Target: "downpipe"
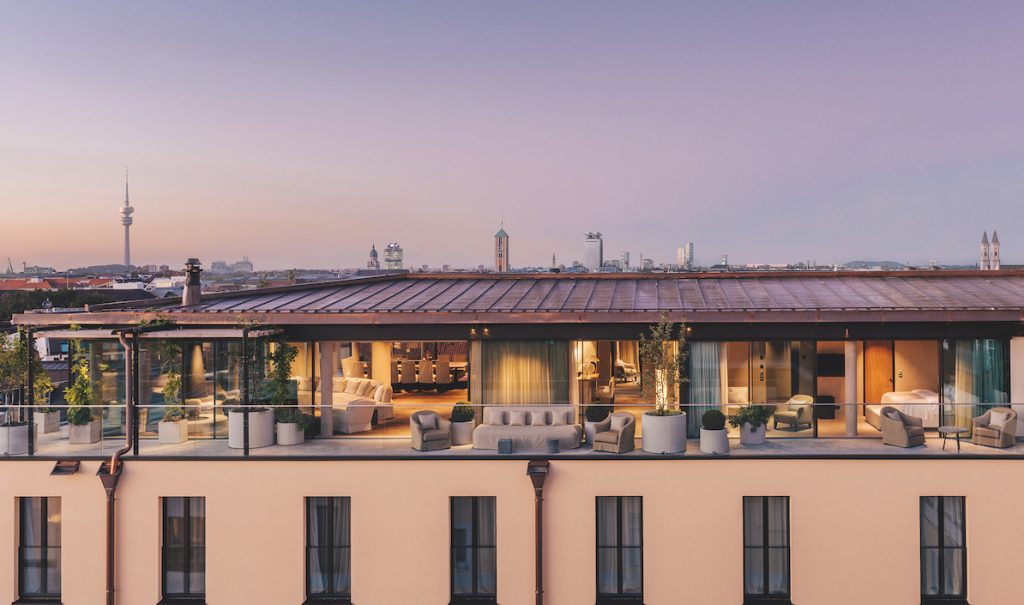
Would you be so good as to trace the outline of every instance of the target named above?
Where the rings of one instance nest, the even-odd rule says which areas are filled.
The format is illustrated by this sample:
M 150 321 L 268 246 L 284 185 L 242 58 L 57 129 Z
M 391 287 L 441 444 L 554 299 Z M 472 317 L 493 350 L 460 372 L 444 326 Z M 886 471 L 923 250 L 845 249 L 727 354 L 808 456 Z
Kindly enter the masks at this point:
M 106 495 L 106 605 L 116 605 L 115 593 L 116 565 L 115 549 L 116 545 L 116 516 L 115 495 L 122 469 L 121 457 L 132 449 L 135 433 L 134 394 L 134 362 L 132 345 L 126 340 L 124 332 L 118 332 L 118 339 L 125 352 L 125 416 L 126 438 L 125 445 L 114 453 L 107 464 L 106 474 L 101 467 L 99 476 Z M 138 338 L 138 332 L 134 331 L 134 338 Z

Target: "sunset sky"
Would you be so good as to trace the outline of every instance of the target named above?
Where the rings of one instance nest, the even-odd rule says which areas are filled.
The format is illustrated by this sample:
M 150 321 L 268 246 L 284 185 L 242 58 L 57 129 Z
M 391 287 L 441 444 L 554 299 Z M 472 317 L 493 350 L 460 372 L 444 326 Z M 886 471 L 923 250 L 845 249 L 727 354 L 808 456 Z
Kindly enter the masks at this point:
M 732 262 L 840 262 L 864 258 L 919 262 L 975 262 L 981 231 L 998 228 L 1005 262 L 1024 264 L 1024 2 L 180 2 L 17 2 L 0 0 L 0 260 L 63 267 L 119 262 L 124 168 L 129 166 L 135 218 L 132 259 L 138 264 L 251 257 L 257 268 L 361 266 L 372 243 L 401 242 L 408 264 L 492 265 L 494 235 L 503 216 L 514 267 L 581 260 L 584 231 L 604 232 L 606 257 L 625 251 L 671 263 L 679 243 L 695 241 L 698 262 L 710 263 L 726 252 Z

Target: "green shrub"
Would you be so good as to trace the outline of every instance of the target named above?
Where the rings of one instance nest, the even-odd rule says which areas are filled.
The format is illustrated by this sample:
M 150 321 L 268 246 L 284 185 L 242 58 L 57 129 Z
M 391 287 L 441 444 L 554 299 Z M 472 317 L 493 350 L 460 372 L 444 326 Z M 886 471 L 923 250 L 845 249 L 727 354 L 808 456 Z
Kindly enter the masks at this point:
M 772 412 L 768 406 L 761 404 L 748 404 L 740 407 L 736 414 L 729 416 L 729 421 L 730 425 L 736 428 L 740 428 L 745 423 L 750 425 L 751 432 L 753 432 L 759 427 L 766 424 Z
M 726 421 L 725 415 L 719 409 L 712 409 L 705 412 L 702 416 L 702 425 L 705 430 L 720 430 L 724 429 Z
M 274 412 L 276 422 L 284 424 L 295 424 L 299 425 L 300 429 L 304 430 L 308 421 L 307 416 L 296 407 L 289 406 L 276 408 Z
M 593 423 L 604 421 L 614 409 L 610 406 L 604 405 L 591 405 L 586 406 L 585 413 L 586 420 Z
M 67 419 L 69 424 L 77 426 L 88 425 L 94 418 L 90 408 L 79 405 L 72 405 L 68 407 L 67 414 Z
M 185 414 L 184 410 L 180 407 L 175 406 L 166 408 L 163 417 L 163 421 L 168 422 L 176 422 L 185 419 Z
M 451 414 L 451 422 L 469 422 L 474 420 L 475 416 L 475 409 L 467 402 L 458 402 L 453 408 Z

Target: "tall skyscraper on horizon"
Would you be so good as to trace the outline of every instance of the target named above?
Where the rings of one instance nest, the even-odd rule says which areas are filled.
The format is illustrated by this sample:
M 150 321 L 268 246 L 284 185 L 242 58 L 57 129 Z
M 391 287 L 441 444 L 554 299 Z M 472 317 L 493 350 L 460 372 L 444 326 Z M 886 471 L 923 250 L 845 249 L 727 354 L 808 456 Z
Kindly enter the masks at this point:
M 599 232 L 587 232 L 585 236 L 583 262 L 583 266 L 589 271 L 600 271 L 603 264 L 603 245 L 602 234 Z
M 509 261 L 509 236 L 503 228 L 503 220 L 501 227 L 494 237 L 495 241 L 495 272 L 508 272 L 510 268 Z
M 400 245 L 396 242 L 388 243 L 384 251 L 384 270 L 403 270 L 404 266 L 404 252 Z
M 120 208 L 121 222 L 124 228 L 123 265 L 127 268 L 131 268 L 130 239 L 130 228 L 133 223 L 132 215 L 135 209 L 129 203 L 128 180 L 128 172 L 126 167 L 125 178 L 125 194 L 124 205 Z
M 684 247 L 683 261 L 682 265 L 688 270 L 694 267 L 694 242 L 687 242 Z
M 630 271 L 630 251 L 624 251 L 621 255 L 621 269 L 624 271 Z

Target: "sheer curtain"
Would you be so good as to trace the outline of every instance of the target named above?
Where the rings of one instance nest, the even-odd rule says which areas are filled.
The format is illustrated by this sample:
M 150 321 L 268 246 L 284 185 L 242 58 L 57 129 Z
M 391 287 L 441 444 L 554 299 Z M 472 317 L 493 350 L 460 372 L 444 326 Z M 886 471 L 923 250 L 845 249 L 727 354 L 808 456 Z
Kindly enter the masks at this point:
M 506 404 L 539 405 L 568 403 L 569 342 L 565 341 L 483 341 L 482 346 L 483 378 L 483 401 L 487 404 Z
M 693 438 L 699 437 L 703 413 L 712 409 L 719 409 L 722 401 L 721 393 L 722 377 L 720 358 L 721 343 L 717 342 L 690 342 L 689 347 L 689 380 L 690 406 L 686 408 L 688 432 L 688 437 Z
M 945 393 L 947 402 L 956 404 L 954 413 L 955 423 L 958 427 L 972 428 L 972 418 L 981 414 L 998 404 L 1007 403 L 1008 396 L 1005 380 L 1005 353 L 1002 341 L 992 339 L 956 340 L 952 384 L 946 384 Z

